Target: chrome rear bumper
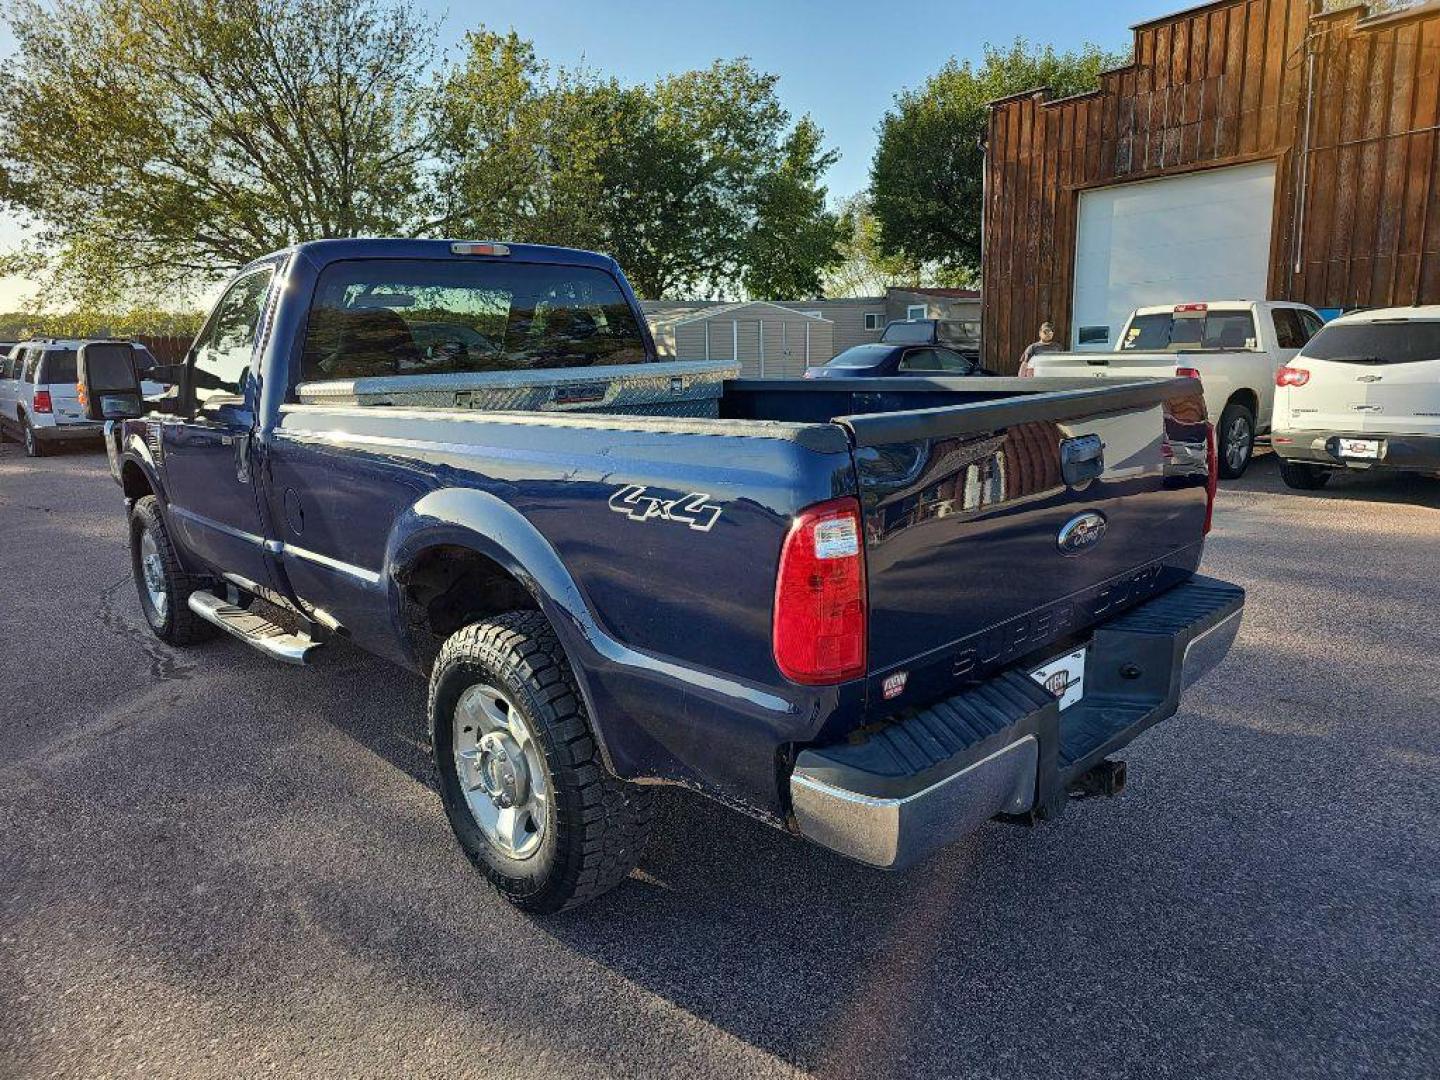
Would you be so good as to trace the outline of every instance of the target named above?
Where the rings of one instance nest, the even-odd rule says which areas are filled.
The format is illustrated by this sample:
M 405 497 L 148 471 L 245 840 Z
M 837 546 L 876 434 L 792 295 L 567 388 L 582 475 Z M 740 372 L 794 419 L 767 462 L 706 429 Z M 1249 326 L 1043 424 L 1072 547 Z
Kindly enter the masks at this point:
M 1070 786 L 1149 727 L 1176 712 L 1183 692 L 1219 664 L 1234 642 L 1243 614 L 1243 589 L 1198 576 L 1096 628 L 1087 653 L 1084 698 L 1060 714 L 1056 700 L 1016 668 L 928 707 L 910 712 L 861 741 L 804 750 L 798 755 L 789 786 L 794 823 L 799 832 L 822 846 L 878 868 L 901 869 L 971 832 L 996 815 L 1045 817 L 1063 807 Z

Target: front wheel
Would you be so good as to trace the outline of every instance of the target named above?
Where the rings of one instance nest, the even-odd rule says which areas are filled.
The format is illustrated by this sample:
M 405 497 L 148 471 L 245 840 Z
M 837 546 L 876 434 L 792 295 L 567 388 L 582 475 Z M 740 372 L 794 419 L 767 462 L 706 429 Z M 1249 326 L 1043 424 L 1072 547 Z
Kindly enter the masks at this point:
M 168 645 L 185 646 L 212 638 L 219 631 L 188 608 L 189 596 L 204 583 L 184 571 L 169 537 L 157 498 L 151 494 L 136 501 L 130 515 L 130 531 L 132 568 L 143 613 L 153 633 Z
M 429 714 L 433 753 L 446 813 L 463 851 L 508 901 L 529 912 L 550 913 L 579 905 L 610 890 L 628 875 L 642 852 L 654 812 L 651 791 L 622 781 L 608 774 L 561 645 L 543 614 L 518 610 L 470 625 L 452 635 L 441 649 L 430 679 Z
M 1219 439 L 1219 476 L 1225 479 L 1235 479 L 1243 475 L 1252 459 L 1256 426 L 1254 413 L 1245 405 L 1238 402 L 1231 402 L 1224 409 L 1217 434 Z
M 1330 479 L 1332 470 L 1321 466 L 1300 462 L 1288 461 L 1282 459 L 1280 463 L 1281 478 L 1287 487 L 1298 490 L 1317 490 L 1325 486 Z

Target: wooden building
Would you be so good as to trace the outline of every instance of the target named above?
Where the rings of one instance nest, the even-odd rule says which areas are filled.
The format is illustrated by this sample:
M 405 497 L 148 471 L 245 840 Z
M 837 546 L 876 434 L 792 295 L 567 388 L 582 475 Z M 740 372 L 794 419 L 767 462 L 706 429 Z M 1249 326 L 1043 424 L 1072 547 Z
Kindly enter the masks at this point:
M 1063 345 L 1115 346 L 1119 305 L 1209 299 L 1291 299 L 1322 308 L 1440 303 L 1440 0 L 1378 15 L 1359 7 L 1323 13 L 1317 0 L 1220 0 L 1134 27 L 1133 63 L 1102 75 L 1098 91 L 1059 100 L 1040 89 L 992 102 L 986 146 L 983 334 L 987 365 L 1011 373 L 1042 320 L 1051 320 Z M 1189 296 L 1196 288 L 1231 292 Z

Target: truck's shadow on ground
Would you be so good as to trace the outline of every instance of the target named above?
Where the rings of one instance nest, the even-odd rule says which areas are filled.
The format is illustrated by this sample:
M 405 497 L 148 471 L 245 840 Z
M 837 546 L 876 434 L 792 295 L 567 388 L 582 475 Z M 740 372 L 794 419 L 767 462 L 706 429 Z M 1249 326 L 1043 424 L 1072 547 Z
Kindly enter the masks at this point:
M 1162 1053 L 1169 1064 L 1223 1072 L 1231 1048 L 1215 1045 L 1218 1032 L 1240 1030 L 1277 1069 L 1285 1066 L 1266 1034 L 1299 1025 L 1320 1049 L 1343 1038 L 1359 985 L 1384 997 L 1374 981 L 1391 949 L 1371 934 L 1389 919 L 1424 922 L 1422 910 L 1387 911 L 1400 854 L 1383 839 L 1332 828 L 1320 797 L 1347 752 L 1315 731 L 1267 733 L 1250 726 L 1243 701 L 1225 708 L 1223 691 L 1201 715 L 1185 714 L 1132 755 L 1135 782 L 1122 800 L 1077 806 L 1059 822 L 1035 831 L 992 825 L 909 874 L 891 875 L 856 865 L 686 793 L 665 791 L 659 826 L 636 873 L 612 894 L 577 912 L 531 922 L 462 877 L 438 887 L 469 898 L 479 922 L 498 926 L 513 948 L 548 950 L 547 938 L 694 1016 L 802 1068 L 827 1076 L 902 1077 L 978 1072 L 1001 1075 L 1062 1069 L 1079 1041 L 1123 1073 Z M 386 946 L 359 934 L 349 944 L 448 999 L 475 993 L 471 966 L 416 969 L 408 946 L 425 939 L 458 958 L 474 950 L 471 931 L 416 908 L 408 932 Z M 417 710 L 380 723 L 341 710 L 324 718 L 413 777 L 432 783 Z M 1246 778 L 1215 774 L 1216 760 L 1278 762 L 1314 772 L 1315 806 L 1276 798 L 1260 773 Z M 1318 896 L 1345 896 L 1345 912 L 1328 912 L 1326 956 L 1317 959 L 1311 921 Z M 344 924 L 369 925 L 377 914 L 352 909 L 362 896 L 348 893 L 324 914 L 340 935 Z M 1312 977 L 1316 962 L 1348 970 L 1342 983 Z M 1388 748 L 1352 745 L 1347 753 L 1361 761 Z M 1127 1032 L 1125 1048 L 1112 1046 L 1116 1030 Z M 442 823 L 426 832 L 447 843 Z M 1415 940 L 1413 925 L 1392 940 Z

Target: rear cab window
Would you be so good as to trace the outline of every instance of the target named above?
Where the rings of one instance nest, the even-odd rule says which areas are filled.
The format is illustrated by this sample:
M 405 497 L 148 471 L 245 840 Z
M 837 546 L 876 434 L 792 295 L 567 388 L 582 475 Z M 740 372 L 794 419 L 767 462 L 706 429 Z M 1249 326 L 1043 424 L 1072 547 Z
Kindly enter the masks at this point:
M 1122 351 L 1177 352 L 1184 350 L 1238 350 L 1255 348 L 1257 340 L 1253 316 L 1248 309 L 1231 308 L 1194 311 L 1174 311 L 1137 315 L 1132 319 L 1120 347 Z
M 1324 325 L 1305 347 L 1303 354 L 1308 359 L 1370 365 L 1404 364 L 1440 360 L 1440 321 L 1398 319 Z
M 576 265 L 412 259 L 378 259 L 335 262 L 321 272 L 309 317 L 301 365 L 300 382 L 402 375 L 515 371 L 644 363 L 652 360 L 641 328 L 616 278 L 603 269 Z

